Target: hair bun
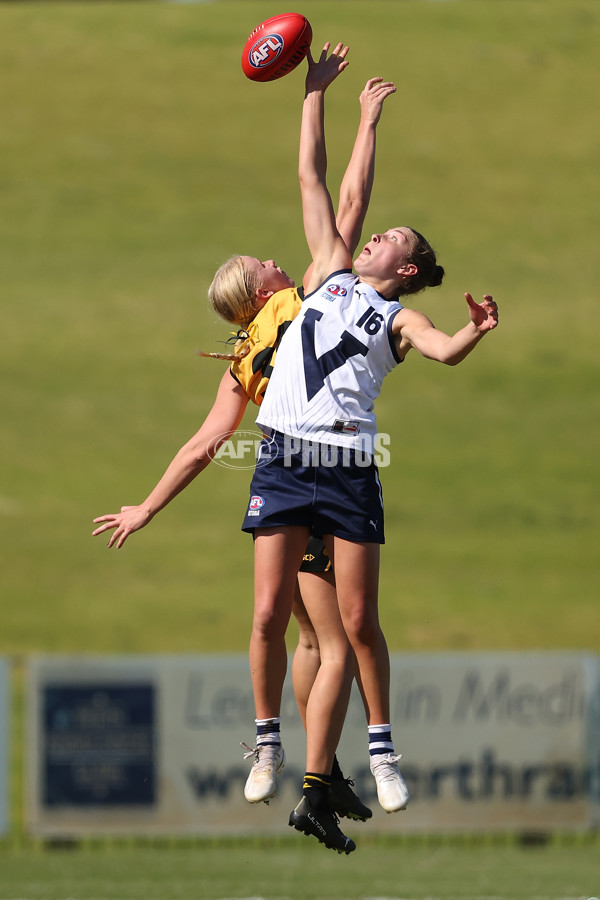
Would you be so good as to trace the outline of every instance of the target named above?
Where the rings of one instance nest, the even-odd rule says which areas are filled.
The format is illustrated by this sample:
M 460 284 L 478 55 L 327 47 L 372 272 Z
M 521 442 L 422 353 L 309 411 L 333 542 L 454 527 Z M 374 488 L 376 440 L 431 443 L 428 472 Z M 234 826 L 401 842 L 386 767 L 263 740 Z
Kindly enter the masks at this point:
M 428 286 L 432 287 L 435 286 L 439 286 L 442 282 L 445 272 L 443 267 L 439 265 L 436 265 L 432 272 L 430 281 Z

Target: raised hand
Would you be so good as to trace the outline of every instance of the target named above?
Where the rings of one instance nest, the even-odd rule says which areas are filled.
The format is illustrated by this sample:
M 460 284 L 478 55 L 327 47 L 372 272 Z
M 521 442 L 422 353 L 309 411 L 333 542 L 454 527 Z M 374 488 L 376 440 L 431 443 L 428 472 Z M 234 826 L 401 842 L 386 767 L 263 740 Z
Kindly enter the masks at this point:
M 476 303 L 470 293 L 465 293 L 466 300 L 469 306 L 470 316 L 471 320 L 480 332 L 485 332 L 494 329 L 498 324 L 498 307 L 491 295 L 486 294 L 482 303 Z
M 373 77 L 368 80 L 365 87 L 361 93 L 359 98 L 361 106 L 361 119 L 374 124 L 378 124 L 381 113 L 384 100 L 391 94 L 396 92 L 396 88 L 393 82 L 384 82 L 381 77 Z
M 306 78 L 306 93 L 325 90 L 331 83 L 350 63 L 346 58 L 350 48 L 339 42 L 329 56 L 330 42 L 326 42 L 318 60 L 315 61 L 310 50 L 307 55 L 308 65 L 308 70 Z

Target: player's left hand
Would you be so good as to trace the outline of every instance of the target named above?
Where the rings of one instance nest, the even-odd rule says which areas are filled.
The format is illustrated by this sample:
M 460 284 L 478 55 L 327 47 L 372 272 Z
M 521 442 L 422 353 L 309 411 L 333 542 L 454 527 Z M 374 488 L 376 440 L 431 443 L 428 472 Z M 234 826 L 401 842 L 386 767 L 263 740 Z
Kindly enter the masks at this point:
M 382 77 L 377 76 L 369 79 L 360 95 L 359 99 L 361 106 L 361 118 L 366 121 L 378 124 L 384 100 L 391 94 L 396 92 L 396 88 L 393 82 L 384 82 Z
M 494 329 L 498 324 L 498 307 L 491 295 L 486 294 L 482 303 L 475 302 L 471 294 L 467 292 L 465 295 L 466 300 L 469 306 L 470 316 L 471 320 L 478 330 L 483 333 Z

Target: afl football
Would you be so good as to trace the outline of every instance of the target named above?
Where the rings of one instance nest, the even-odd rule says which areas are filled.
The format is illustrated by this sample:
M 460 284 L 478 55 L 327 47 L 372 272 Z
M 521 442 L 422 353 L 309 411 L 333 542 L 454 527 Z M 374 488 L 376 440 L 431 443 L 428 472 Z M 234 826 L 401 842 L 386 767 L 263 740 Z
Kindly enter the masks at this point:
M 243 72 L 251 81 L 264 82 L 276 80 L 293 71 L 307 55 L 312 39 L 312 28 L 306 17 L 297 13 L 287 13 L 272 17 L 259 24 L 250 34 L 244 47 L 241 62 Z

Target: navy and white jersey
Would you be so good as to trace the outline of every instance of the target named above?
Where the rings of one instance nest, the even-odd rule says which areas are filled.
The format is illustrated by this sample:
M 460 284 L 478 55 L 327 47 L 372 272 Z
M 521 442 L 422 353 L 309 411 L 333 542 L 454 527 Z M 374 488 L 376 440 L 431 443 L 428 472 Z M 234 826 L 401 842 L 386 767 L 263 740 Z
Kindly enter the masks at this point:
M 303 301 L 302 307 L 281 341 L 276 363 L 256 423 L 266 432 L 277 431 L 295 438 L 372 452 L 374 438 L 377 431 L 374 404 L 381 390 L 383 379 L 401 361 L 397 355 L 391 330 L 393 319 L 402 306 L 398 301 L 385 300 L 373 287 L 363 283 L 349 269 L 334 273 Z

